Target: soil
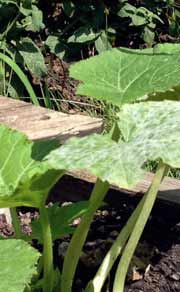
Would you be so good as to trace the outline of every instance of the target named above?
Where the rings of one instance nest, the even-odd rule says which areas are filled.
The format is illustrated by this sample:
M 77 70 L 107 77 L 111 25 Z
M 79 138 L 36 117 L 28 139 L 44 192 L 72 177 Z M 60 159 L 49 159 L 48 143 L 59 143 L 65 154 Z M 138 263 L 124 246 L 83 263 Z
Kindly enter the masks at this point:
M 158 199 L 144 231 L 134 257 L 131 263 L 127 277 L 125 292 L 172 292 L 180 291 L 180 211 L 180 207 L 176 205 L 170 205 Z M 97 211 L 94 217 L 83 251 L 78 267 L 73 288 L 73 292 L 82 292 L 87 283 L 94 275 L 104 256 L 108 250 L 139 201 L 139 196 L 131 197 L 114 190 L 110 190 L 107 197 L 107 203 L 102 209 Z M 70 176 L 65 176 L 57 185 L 52 192 L 50 199 L 51 203 L 58 201 L 62 204 L 66 201 L 74 201 L 81 200 L 88 197 L 92 188 L 92 184 L 75 179 Z M 54 246 L 55 264 L 61 271 L 64 255 L 71 237 L 68 235 L 54 242 Z M 29 208 L 20 208 L 19 213 L 23 229 L 26 234 L 30 234 L 30 222 L 38 217 L 37 211 Z M 7 237 L 13 235 L 13 228 L 6 223 L 5 218 L 1 215 L 0 220 L 0 236 Z M 115 270 L 114 266 L 105 284 L 103 290 L 105 292 L 111 292 Z M 76 197 L 68 195 L 74 193 L 74 190 L 78 190 Z M 80 218 L 75 220 L 74 225 L 79 225 Z
M 41 80 L 34 80 L 35 89 L 37 90 L 38 96 L 42 93 L 38 93 L 40 82 L 42 86 L 45 82 L 48 88 L 52 104 L 54 110 L 57 110 L 65 113 L 74 114 L 92 114 L 99 117 L 103 117 L 103 108 L 101 102 L 96 101 L 86 96 L 81 96 L 76 94 L 77 86 L 79 82 L 69 77 L 69 68 L 72 63 L 66 62 L 61 60 L 54 55 L 49 52 L 45 57 L 45 62 L 47 66 L 48 70 L 48 74 L 46 78 Z

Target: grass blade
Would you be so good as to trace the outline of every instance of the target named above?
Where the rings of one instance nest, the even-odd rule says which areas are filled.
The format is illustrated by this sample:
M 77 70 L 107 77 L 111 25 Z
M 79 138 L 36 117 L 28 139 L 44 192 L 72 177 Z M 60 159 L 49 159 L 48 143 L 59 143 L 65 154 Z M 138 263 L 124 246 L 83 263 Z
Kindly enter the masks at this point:
M 39 105 L 39 102 L 37 97 L 28 79 L 21 69 L 20 68 L 11 58 L 6 55 L 2 53 L 0 53 L 0 59 L 4 62 L 10 66 L 20 79 L 21 81 L 24 85 L 27 91 L 28 92 L 33 104 L 35 105 Z

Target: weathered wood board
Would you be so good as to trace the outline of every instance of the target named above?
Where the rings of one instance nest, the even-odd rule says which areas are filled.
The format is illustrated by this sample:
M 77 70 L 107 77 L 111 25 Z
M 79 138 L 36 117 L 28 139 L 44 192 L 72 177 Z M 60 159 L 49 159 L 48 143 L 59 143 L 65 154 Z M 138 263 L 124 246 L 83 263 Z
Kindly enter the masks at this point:
M 158 193 L 158 198 L 164 201 L 166 201 L 170 203 L 178 204 L 180 207 L 180 180 L 175 179 L 167 177 L 165 177 L 162 182 Z M 140 195 L 144 194 L 148 189 L 151 183 L 153 178 L 153 174 L 147 172 L 145 176 L 132 190 L 122 189 L 112 185 L 111 188 L 114 189 L 118 190 L 126 195 L 134 196 L 139 194 Z M 91 183 L 95 183 L 96 179 L 96 177 L 88 174 L 88 173 L 76 171 L 77 172 L 69 172 L 68 174 L 72 175 L 72 176 L 83 180 Z
M 49 110 L 45 108 L 33 105 L 29 103 L 0 96 L 0 124 L 5 124 L 9 126 L 22 132 L 27 135 L 29 139 L 34 140 L 41 140 L 57 138 L 62 144 L 67 138 L 69 138 L 72 136 L 84 136 L 93 133 L 97 133 L 101 132 L 102 128 L 102 120 L 97 118 L 92 118 L 88 116 L 82 115 L 71 115 Z M 10 212 L 8 208 L 0 208 L 0 214 L 4 214 L 8 223 L 11 224 L 11 217 Z
M 168 201 L 172 203 L 178 203 L 180 206 L 180 180 L 168 177 L 167 178 L 166 176 L 161 184 L 158 195 L 158 198 Z M 145 193 L 148 189 L 151 183 L 153 178 L 153 174 L 151 173 L 147 173 L 143 180 L 133 189 L 133 192 L 136 193 L 140 192 L 141 193 Z
M 102 128 L 102 120 L 97 118 L 93 118 L 88 116 L 78 114 L 72 115 L 66 114 L 44 108 L 43 107 L 35 106 L 29 103 L 0 96 L 0 124 L 2 123 L 19 130 L 26 134 L 31 140 L 36 140 L 51 139 L 56 138 L 62 143 L 68 138 L 72 136 L 84 136 L 93 133 L 97 133 L 101 132 Z

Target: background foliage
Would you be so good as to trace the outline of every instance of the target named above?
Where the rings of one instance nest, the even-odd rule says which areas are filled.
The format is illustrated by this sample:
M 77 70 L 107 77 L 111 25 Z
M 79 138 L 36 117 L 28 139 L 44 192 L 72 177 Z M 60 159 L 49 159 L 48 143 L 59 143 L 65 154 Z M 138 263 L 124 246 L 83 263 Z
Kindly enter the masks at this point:
M 85 1 L 81 0 L 66 0 L 62 1 L 36 0 L 0 0 L 0 19 L 1 23 L 0 32 L 0 50 L 4 53 L 10 55 L 21 68 L 26 71 L 33 83 L 39 86 L 41 90 L 36 90 L 39 96 L 46 96 L 45 106 L 51 107 L 51 103 L 47 102 L 48 86 L 46 79 L 48 73 L 47 60 L 49 53 L 55 55 L 62 60 L 67 61 L 79 60 L 101 52 L 114 47 L 123 46 L 133 48 L 138 48 L 151 47 L 155 44 L 161 42 L 179 42 L 179 31 L 180 5 L 179 1 L 167 0 L 155 0 L 147 1 L 131 0 L 97 1 L 89 0 Z M 18 98 L 18 97 L 27 95 L 17 81 L 17 78 L 10 69 L 1 62 L 0 65 L 0 93 L 4 95 L 9 95 Z

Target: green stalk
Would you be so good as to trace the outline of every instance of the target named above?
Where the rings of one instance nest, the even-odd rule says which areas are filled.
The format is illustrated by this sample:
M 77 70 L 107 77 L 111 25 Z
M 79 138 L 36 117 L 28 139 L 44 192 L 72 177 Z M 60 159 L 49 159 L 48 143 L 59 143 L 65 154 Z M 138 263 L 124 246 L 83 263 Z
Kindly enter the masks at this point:
M 157 170 L 155 174 L 151 185 L 147 193 L 146 192 L 144 203 L 142 207 L 139 215 L 135 223 L 133 230 L 124 250 L 116 272 L 114 284 L 113 288 L 113 292 L 123 292 L 124 290 L 124 285 L 126 276 L 130 262 L 135 250 L 142 233 L 150 214 L 156 199 L 160 184 L 163 178 L 164 174 L 166 170 L 166 165 L 162 162 L 160 162 L 158 166 Z
M 66 253 L 63 266 L 61 281 L 61 290 L 59 291 L 66 292 L 71 292 L 72 290 L 72 285 L 74 276 L 76 269 L 81 253 L 82 248 L 86 239 L 89 229 L 89 227 L 93 218 L 94 212 L 100 207 L 105 196 L 109 188 L 109 184 L 107 182 L 103 182 L 99 180 L 97 180 L 90 199 L 90 205 L 87 211 L 83 217 L 81 222 L 79 226 L 77 228 L 71 240 Z
M 52 240 L 51 229 L 50 225 L 47 211 L 45 207 L 43 205 L 40 209 L 40 216 L 42 229 L 43 237 L 43 292 L 52 292 L 53 288 L 53 252 L 52 248 L 53 244 Z
M 44 84 L 45 88 L 44 91 L 45 89 L 45 94 L 42 94 L 43 96 L 46 108 L 53 109 L 53 105 L 51 101 L 50 93 L 48 87 L 47 81 L 45 79 L 45 86 Z M 43 88 L 42 91 L 43 93 Z
M 112 267 L 117 258 L 120 254 L 129 236 L 132 231 L 136 221 L 138 217 L 145 200 L 145 195 L 141 200 L 124 227 L 123 228 L 112 246 L 106 255 L 104 259 L 95 276 L 92 281 L 90 281 L 86 287 L 85 292 L 100 292 L 103 286 L 106 279 L 107 278 Z
M 10 211 L 13 225 L 15 233 L 15 238 L 18 239 L 22 238 L 23 237 L 21 228 L 20 221 L 17 214 L 16 208 L 14 207 L 15 208 L 10 208 Z
M 35 105 L 39 105 L 39 102 L 37 97 L 28 79 L 21 69 L 20 68 L 11 58 L 4 54 L 0 53 L 0 59 L 2 60 L 10 66 L 20 79 L 21 81 L 24 85 L 32 101 Z
M 106 182 L 102 182 L 99 178 L 94 187 L 90 197 L 89 203 L 89 207 L 87 211 L 82 218 L 80 225 L 76 229 L 71 240 L 66 253 L 64 261 L 61 279 L 61 292 L 72 292 L 72 287 L 73 281 L 76 269 L 81 253 L 82 249 L 88 233 L 90 225 L 92 221 L 95 211 L 101 206 L 105 196 L 109 188 L 109 184 Z M 116 141 L 118 141 L 120 133 L 117 124 L 115 124 L 110 134 L 111 138 Z

